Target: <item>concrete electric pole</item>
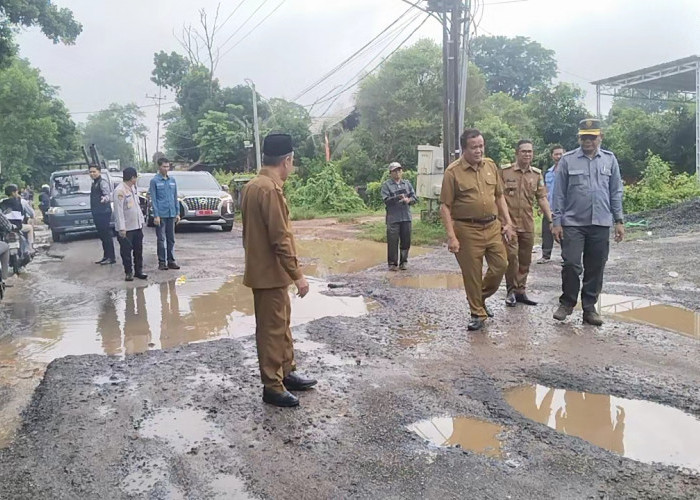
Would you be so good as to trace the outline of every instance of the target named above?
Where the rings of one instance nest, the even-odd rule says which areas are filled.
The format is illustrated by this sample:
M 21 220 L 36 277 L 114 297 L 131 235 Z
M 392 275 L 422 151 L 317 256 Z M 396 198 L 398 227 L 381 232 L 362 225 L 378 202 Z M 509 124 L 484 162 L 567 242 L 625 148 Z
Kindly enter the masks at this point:
M 253 104 L 254 130 L 255 149 L 256 159 L 256 164 L 257 172 L 261 171 L 261 152 L 260 148 L 259 125 L 258 119 L 257 100 L 257 93 L 253 81 L 249 79 L 245 79 L 246 83 L 251 87 Z
M 160 127 L 161 119 L 161 102 L 165 99 L 162 95 L 162 89 L 163 88 L 159 87 L 159 92 L 158 96 L 152 96 L 146 95 L 146 98 L 153 100 L 157 103 L 157 127 L 156 148 L 156 152 L 159 152 Z

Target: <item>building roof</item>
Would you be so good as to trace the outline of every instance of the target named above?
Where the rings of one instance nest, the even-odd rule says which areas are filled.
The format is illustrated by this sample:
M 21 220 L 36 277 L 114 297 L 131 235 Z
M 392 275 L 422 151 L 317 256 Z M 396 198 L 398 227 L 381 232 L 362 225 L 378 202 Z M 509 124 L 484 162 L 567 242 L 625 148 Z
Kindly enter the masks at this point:
M 688 57 L 653 66 L 592 82 L 593 85 L 604 87 L 618 87 L 646 89 L 674 92 L 683 92 L 692 93 L 696 92 L 696 76 L 697 70 L 700 65 L 700 55 Z

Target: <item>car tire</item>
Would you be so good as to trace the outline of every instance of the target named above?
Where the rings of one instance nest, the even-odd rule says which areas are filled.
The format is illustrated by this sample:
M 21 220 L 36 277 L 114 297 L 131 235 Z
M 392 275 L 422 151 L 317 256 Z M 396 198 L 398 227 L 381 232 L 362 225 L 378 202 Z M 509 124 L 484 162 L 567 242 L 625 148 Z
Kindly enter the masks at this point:
M 231 224 L 221 225 L 222 231 L 227 232 L 231 232 L 233 228 L 233 224 Z
M 52 238 L 54 242 L 60 242 L 61 238 L 62 235 L 56 231 L 52 230 L 51 232 Z

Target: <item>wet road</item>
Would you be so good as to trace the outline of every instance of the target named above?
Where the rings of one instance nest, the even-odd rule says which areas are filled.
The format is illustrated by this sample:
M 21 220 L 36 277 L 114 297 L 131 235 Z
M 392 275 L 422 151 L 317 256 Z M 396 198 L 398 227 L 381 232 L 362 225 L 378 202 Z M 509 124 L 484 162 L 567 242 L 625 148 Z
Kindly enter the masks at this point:
M 83 264 L 99 258 L 96 239 L 56 244 L 13 289 L 1 313 L 10 333 L 0 341 L 0 411 L 6 448 L 0 452 L 0 486 L 15 498 L 282 498 L 358 497 L 363 498 L 697 498 L 700 494 L 700 469 L 696 451 L 700 409 L 700 339 L 695 299 L 700 279 L 692 270 L 669 282 L 667 267 L 684 263 L 683 245 L 695 246 L 700 238 L 671 242 L 680 254 L 667 251 L 668 241 L 631 242 L 614 247 L 601 306 L 609 321 L 600 330 L 581 324 L 579 312 L 562 325 L 550 320 L 559 288 L 557 265 L 533 266 L 531 294 L 542 302 L 540 307 L 505 310 L 500 294 L 492 300 L 497 316 L 483 333 L 466 334 L 466 306 L 454 258 L 444 250 L 416 250 L 409 272 L 398 274 L 384 271 L 385 246 L 366 241 L 303 239 L 325 235 L 320 223 L 301 234 L 300 248 L 308 273 L 316 276 L 309 297 L 293 302 L 295 343 L 300 368 L 320 378 L 319 389 L 302 394 L 302 407 L 288 412 L 261 404 L 253 337 L 252 296 L 240 283 L 243 261 L 240 234 L 201 230 L 178 233 L 177 252 L 182 271 L 155 272 L 154 238 L 150 230 L 146 238 L 148 283 L 123 283 L 121 269 Z M 344 238 L 353 232 L 332 225 L 332 235 Z M 327 280 L 347 285 L 327 291 Z

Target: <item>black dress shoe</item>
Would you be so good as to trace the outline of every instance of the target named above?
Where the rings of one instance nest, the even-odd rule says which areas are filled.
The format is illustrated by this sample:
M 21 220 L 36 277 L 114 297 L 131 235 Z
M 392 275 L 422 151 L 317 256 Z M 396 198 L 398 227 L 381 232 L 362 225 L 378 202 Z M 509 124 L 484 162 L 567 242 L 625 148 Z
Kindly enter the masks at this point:
M 132 273 L 126 273 L 125 277 L 125 281 L 129 281 L 129 282 L 134 280 L 134 277 Z
M 106 264 L 108 261 L 108 259 L 104 258 L 100 260 L 95 262 L 95 264 L 102 265 L 102 264 Z
M 141 272 L 138 272 L 134 274 L 134 277 L 142 280 L 146 280 L 148 277 L 149 276 Z
M 309 378 L 295 372 L 291 372 L 283 379 L 283 383 L 288 390 L 298 390 L 296 391 L 306 390 L 316 385 L 317 384 L 317 380 Z
M 167 265 L 168 269 L 177 270 L 181 269 L 179 265 L 175 262 L 169 262 Z
M 477 317 L 472 317 L 469 323 L 468 324 L 468 330 L 470 331 L 474 331 L 481 330 L 484 326 L 484 322 L 481 318 Z
M 485 304 L 484 303 L 484 308 L 486 313 L 489 318 L 493 318 L 494 316 L 494 314 L 492 310 Z
M 515 300 L 520 303 L 527 305 L 534 306 L 538 305 L 538 302 L 532 300 L 528 298 L 526 294 L 522 293 L 524 294 L 515 294 Z
M 280 407 L 294 407 L 299 405 L 299 399 L 288 391 L 280 392 L 271 391 L 264 387 L 263 394 L 263 401 L 269 404 Z
M 515 307 L 517 302 L 516 295 L 512 292 L 508 294 L 505 300 L 505 302 L 506 306 L 511 307 Z
M 100 265 L 108 265 L 115 264 L 116 262 L 116 260 L 114 259 L 107 259 L 100 262 Z

